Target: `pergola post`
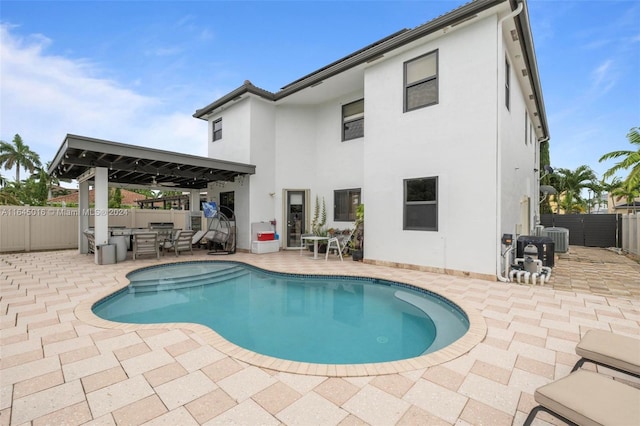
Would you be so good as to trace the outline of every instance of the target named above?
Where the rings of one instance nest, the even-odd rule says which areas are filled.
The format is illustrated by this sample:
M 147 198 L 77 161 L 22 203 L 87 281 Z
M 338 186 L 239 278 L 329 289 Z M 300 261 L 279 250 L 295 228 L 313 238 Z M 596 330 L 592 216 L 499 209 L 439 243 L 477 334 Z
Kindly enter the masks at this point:
M 78 242 L 79 252 L 82 254 L 88 254 L 88 242 L 84 235 L 84 231 L 89 228 L 89 182 L 85 180 L 79 182 L 78 214 L 78 223 L 79 229 L 78 236 L 79 240 Z
M 108 169 L 104 167 L 95 167 L 95 211 L 94 222 L 95 242 L 96 246 L 108 244 L 109 235 L 108 228 Z M 95 257 L 95 263 L 98 264 L 98 250 L 96 250 Z

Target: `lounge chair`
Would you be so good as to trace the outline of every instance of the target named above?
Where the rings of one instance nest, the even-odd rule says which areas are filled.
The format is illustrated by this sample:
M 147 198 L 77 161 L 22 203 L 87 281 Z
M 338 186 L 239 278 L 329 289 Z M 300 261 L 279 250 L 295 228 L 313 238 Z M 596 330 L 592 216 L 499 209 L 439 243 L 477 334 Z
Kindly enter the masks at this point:
M 199 245 L 206 233 L 206 231 L 202 230 L 195 232 L 192 238 L 192 245 Z
M 193 256 L 192 242 L 194 231 L 190 230 L 181 230 L 177 231 L 172 241 L 168 242 L 165 242 L 164 248 L 169 249 L 175 251 L 175 255 L 178 256 L 179 252 L 184 251 L 190 251 Z
M 143 233 L 138 233 L 134 234 L 133 245 L 132 252 L 133 250 L 133 260 L 136 260 L 137 256 L 141 255 L 152 254 L 156 255 L 157 259 L 161 258 L 160 257 L 160 243 L 158 239 L 158 232 L 147 232 Z
M 585 362 L 589 362 L 640 378 L 640 340 L 633 338 L 620 335 L 605 331 L 592 329 L 588 331 L 577 345 L 576 352 L 581 358 L 573 367 L 572 372 L 578 370 Z
M 585 370 L 579 370 L 563 378 L 538 388 L 534 394 L 535 401 L 540 404 L 532 409 L 524 423 L 524 426 L 530 426 L 539 411 L 544 411 L 571 425 L 635 425 L 640 424 L 640 389 L 630 386 L 604 375 Z

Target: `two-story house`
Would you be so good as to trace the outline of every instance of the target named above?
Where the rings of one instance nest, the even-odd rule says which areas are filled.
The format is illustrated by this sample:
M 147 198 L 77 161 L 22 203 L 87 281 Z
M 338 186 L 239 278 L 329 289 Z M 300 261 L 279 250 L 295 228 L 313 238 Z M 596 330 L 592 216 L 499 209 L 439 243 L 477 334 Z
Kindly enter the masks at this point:
M 316 196 L 326 199 L 328 226 L 339 228 L 352 227 L 357 203 L 365 203 L 365 261 L 496 279 L 503 270 L 501 235 L 530 234 L 537 220 L 539 207 L 539 143 L 548 140 L 548 129 L 526 2 L 513 0 L 476 0 L 416 28 L 400 31 L 297 80 L 273 93 L 246 82 L 235 90 L 197 111 L 193 116 L 209 122 L 208 155 L 213 158 L 256 165 L 256 174 L 230 183 L 209 186 L 210 197 L 218 200 L 233 197 L 238 226 L 237 248 L 250 249 L 250 223 L 275 219 L 283 249 L 300 247 L 300 233 L 308 232 Z

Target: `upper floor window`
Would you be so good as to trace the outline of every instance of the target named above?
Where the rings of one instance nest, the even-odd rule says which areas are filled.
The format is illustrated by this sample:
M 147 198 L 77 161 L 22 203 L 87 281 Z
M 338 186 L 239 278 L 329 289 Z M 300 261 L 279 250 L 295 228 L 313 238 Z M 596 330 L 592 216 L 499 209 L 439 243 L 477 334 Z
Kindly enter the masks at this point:
M 336 190 L 334 192 L 334 221 L 356 221 L 356 208 L 361 202 L 361 188 L 356 189 Z
M 438 181 L 437 177 L 428 177 L 426 178 L 408 179 L 404 180 L 404 217 L 403 230 L 413 230 L 438 231 Z
M 508 111 L 510 108 L 510 66 L 509 62 L 505 58 L 505 105 Z
M 359 100 L 342 106 L 342 141 L 345 141 L 362 137 L 364 136 L 364 99 Z
M 216 141 L 222 139 L 222 118 L 219 118 L 213 122 L 213 134 L 212 141 Z
M 404 85 L 405 89 L 404 98 L 404 112 L 439 103 L 438 102 L 438 50 L 404 63 Z

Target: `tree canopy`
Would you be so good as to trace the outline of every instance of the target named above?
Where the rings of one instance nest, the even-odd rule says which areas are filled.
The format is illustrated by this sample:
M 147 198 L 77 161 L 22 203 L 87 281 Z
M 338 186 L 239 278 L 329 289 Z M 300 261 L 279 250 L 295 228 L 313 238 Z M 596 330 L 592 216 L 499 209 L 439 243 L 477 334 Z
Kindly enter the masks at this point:
M 631 191 L 636 190 L 640 190 L 640 127 L 636 127 L 631 129 L 627 136 L 628 141 L 632 144 L 632 148 L 636 148 L 636 150 L 620 150 L 607 153 L 602 156 L 599 160 L 600 162 L 612 159 L 621 159 L 616 164 L 604 173 L 603 178 L 608 178 L 620 171 L 630 169 L 629 173 L 622 183 L 624 187 L 626 187 Z
M 16 170 L 16 175 L 15 182 L 20 182 L 20 170 L 23 168 L 31 173 L 33 173 L 35 169 L 41 166 L 39 155 L 30 149 L 28 145 L 25 144 L 19 134 L 16 134 L 13 139 L 12 143 L 0 141 L 0 165 L 4 166 L 5 170 L 9 170 L 15 166 Z

